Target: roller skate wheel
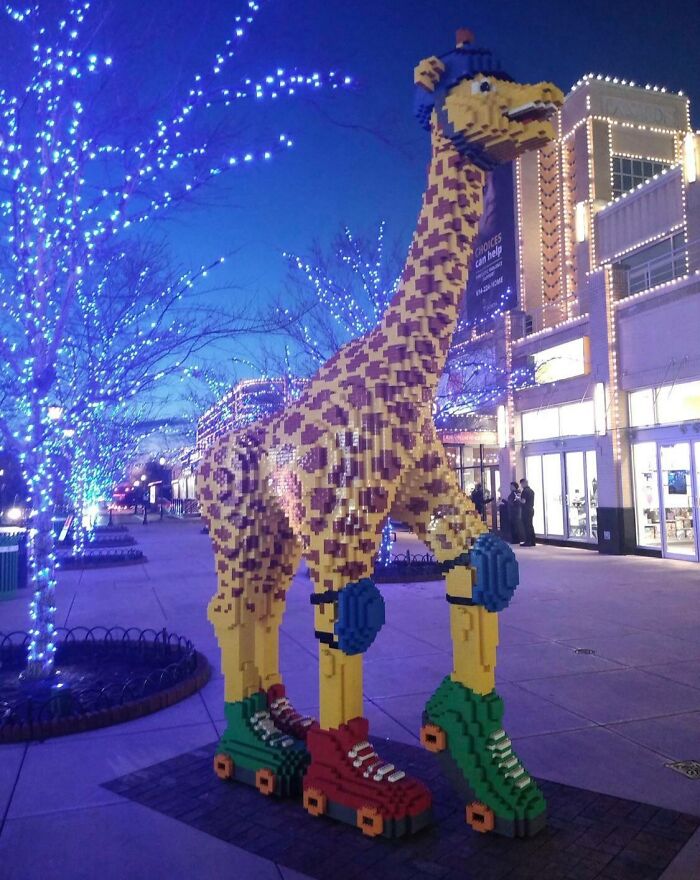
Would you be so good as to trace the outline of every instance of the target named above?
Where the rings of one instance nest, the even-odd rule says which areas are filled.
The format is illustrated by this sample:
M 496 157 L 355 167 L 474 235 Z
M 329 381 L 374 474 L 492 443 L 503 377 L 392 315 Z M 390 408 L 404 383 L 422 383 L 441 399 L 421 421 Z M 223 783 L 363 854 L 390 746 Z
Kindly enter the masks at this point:
M 256 787 L 261 794 L 268 796 L 274 794 L 276 780 L 275 775 L 270 769 L 262 768 L 257 771 L 256 774 L 255 781 Z
M 325 814 L 327 807 L 327 799 L 325 794 L 318 789 L 314 788 L 309 788 L 304 790 L 303 797 L 303 805 L 305 810 L 312 816 L 320 816 Z
M 437 753 L 445 750 L 447 742 L 446 733 L 437 725 L 428 723 L 422 726 L 420 732 L 420 741 L 424 748 L 430 752 Z
M 381 835 L 383 831 L 383 818 L 376 808 L 364 806 L 357 810 L 356 824 L 363 834 L 369 837 L 375 837 Z
M 234 763 L 231 757 L 225 754 L 217 754 L 214 759 L 213 767 L 215 773 L 220 779 L 225 780 L 233 778 L 234 774 Z
M 479 802 L 473 802 L 466 807 L 466 822 L 476 831 L 483 833 L 493 831 L 495 824 L 495 816 L 492 810 L 484 804 Z

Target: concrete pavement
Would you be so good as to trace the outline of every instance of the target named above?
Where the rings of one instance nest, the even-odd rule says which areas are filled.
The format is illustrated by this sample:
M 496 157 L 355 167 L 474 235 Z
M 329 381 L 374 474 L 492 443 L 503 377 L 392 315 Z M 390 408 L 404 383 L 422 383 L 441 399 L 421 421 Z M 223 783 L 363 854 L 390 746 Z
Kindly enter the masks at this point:
M 506 726 L 528 770 L 536 776 L 700 815 L 700 780 L 691 780 L 664 766 L 671 761 L 700 759 L 700 567 L 689 563 L 633 557 L 603 557 L 586 550 L 540 546 L 520 551 L 521 583 L 510 607 L 503 613 L 497 684 L 506 704 Z M 201 693 L 165 711 L 125 724 L 41 743 L 0 747 L 0 879 L 29 880 L 49 872 L 65 878 L 210 877 L 291 878 L 293 873 L 107 792 L 99 783 L 215 740 L 223 725 L 223 684 L 218 668 L 218 648 L 205 614 L 215 583 L 212 553 L 199 522 L 155 521 L 144 527 L 137 519 L 128 523 L 149 561 L 137 566 L 60 574 L 57 604 L 60 625 L 128 625 L 164 627 L 192 638 L 214 665 L 214 677 Z M 381 585 L 387 608 L 387 624 L 365 658 L 366 711 L 373 734 L 416 744 L 423 704 L 450 668 L 450 644 L 443 584 Z M 299 709 L 313 714 L 318 704 L 317 664 L 307 577 L 301 571 L 290 590 L 282 637 L 282 661 L 289 694 Z M 0 604 L 0 631 L 26 627 L 26 596 Z M 667 878 L 700 877 L 700 841 L 693 840 Z

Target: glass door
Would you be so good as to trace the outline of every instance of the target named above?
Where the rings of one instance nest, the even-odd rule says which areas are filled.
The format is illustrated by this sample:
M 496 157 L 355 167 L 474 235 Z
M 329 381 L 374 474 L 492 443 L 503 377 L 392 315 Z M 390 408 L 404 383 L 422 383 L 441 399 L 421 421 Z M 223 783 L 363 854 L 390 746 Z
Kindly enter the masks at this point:
M 662 534 L 664 555 L 681 559 L 697 559 L 694 486 L 694 477 L 691 467 L 691 446 L 687 441 L 668 445 L 659 444 L 659 469 L 661 480 L 662 506 Z
M 595 450 L 588 450 L 585 454 L 587 496 L 588 512 L 589 536 L 593 541 L 598 539 L 597 525 L 598 490 L 597 473 L 597 462 Z
M 534 505 L 533 526 L 536 534 L 545 535 L 545 524 L 543 500 L 542 461 L 542 456 L 536 456 L 527 456 L 525 459 L 525 475 L 528 482 L 534 493 Z
M 571 452 L 565 454 L 566 498 L 568 529 L 568 537 L 572 539 L 587 540 L 589 536 L 589 507 L 588 503 L 584 457 L 584 452 Z
M 542 496 L 544 503 L 545 522 L 546 534 L 554 536 L 564 536 L 564 514 L 562 500 L 562 484 L 561 453 L 542 455 L 542 472 L 543 492 Z
M 566 492 L 565 497 L 567 532 L 567 537 L 572 540 L 591 541 L 597 539 L 597 507 L 598 503 L 597 486 L 597 466 L 595 450 L 566 452 L 564 458 Z
M 657 456 L 657 449 L 655 441 L 633 444 L 633 474 L 635 505 L 635 515 L 637 531 L 637 541 L 639 546 L 662 550 L 662 528 L 659 498 Z

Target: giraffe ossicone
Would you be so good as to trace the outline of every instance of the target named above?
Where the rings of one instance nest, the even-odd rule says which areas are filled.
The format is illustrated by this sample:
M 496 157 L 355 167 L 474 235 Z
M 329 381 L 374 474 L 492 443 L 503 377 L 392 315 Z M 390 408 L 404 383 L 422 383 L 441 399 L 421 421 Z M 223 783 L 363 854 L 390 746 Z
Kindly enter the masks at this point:
M 370 579 L 386 516 L 405 522 L 431 549 L 445 572 L 454 665 L 425 708 L 420 740 L 440 758 L 467 802 L 466 820 L 476 829 L 523 837 L 537 832 L 545 822 L 545 803 L 537 787 L 521 765 L 501 724 L 503 705 L 494 688 L 499 611 L 507 605 L 518 581 L 514 554 L 489 535 L 470 501 L 461 490 L 433 426 L 433 402 L 459 315 L 473 243 L 483 209 L 483 187 L 489 170 L 553 139 L 552 114 L 564 97 L 553 84 L 523 85 L 510 78 L 492 53 L 471 43 L 471 35 L 460 30 L 456 50 L 421 62 L 415 70 L 416 116 L 430 132 L 432 152 L 421 213 L 397 291 L 376 329 L 338 350 L 285 412 L 242 430 L 221 435 L 205 454 L 198 480 L 199 496 L 215 552 L 218 586 L 207 610 L 221 649 L 227 724 L 214 767 L 220 775 L 257 785 L 263 794 L 302 794 L 306 811 L 355 824 L 368 836 L 399 836 L 416 832 L 430 822 L 431 798 L 427 787 L 379 757 L 370 742 L 368 721 L 363 717 L 362 656 L 384 621 L 383 601 Z M 319 644 L 320 715 L 318 722 L 298 714 L 287 697 L 279 664 L 279 633 L 287 590 L 303 554 L 313 583 L 314 628 Z

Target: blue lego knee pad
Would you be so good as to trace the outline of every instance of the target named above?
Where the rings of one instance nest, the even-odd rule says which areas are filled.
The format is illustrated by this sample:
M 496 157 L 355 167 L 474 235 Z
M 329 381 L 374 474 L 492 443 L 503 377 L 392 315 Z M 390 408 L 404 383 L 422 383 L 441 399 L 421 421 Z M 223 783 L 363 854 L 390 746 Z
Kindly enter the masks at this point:
M 472 593 L 472 603 L 484 606 L 488 611 L 499 612 L 508 606 L 519 582 L 519 570 L 517 560 L 509 544 L 492 534 L 483 534 L 476 541 L 470 552 L 470 565 L 475 571 L 475 582 Z
M 365 652 L 373 642 L 385 621 L 385 607 L 383 598 L 371 579 L 363 579 L 357 582 L 350 583 L 339 592 L 337 602 L 337 619 L 334 630 L 338 648 L 348 655 L 353 655 Z

